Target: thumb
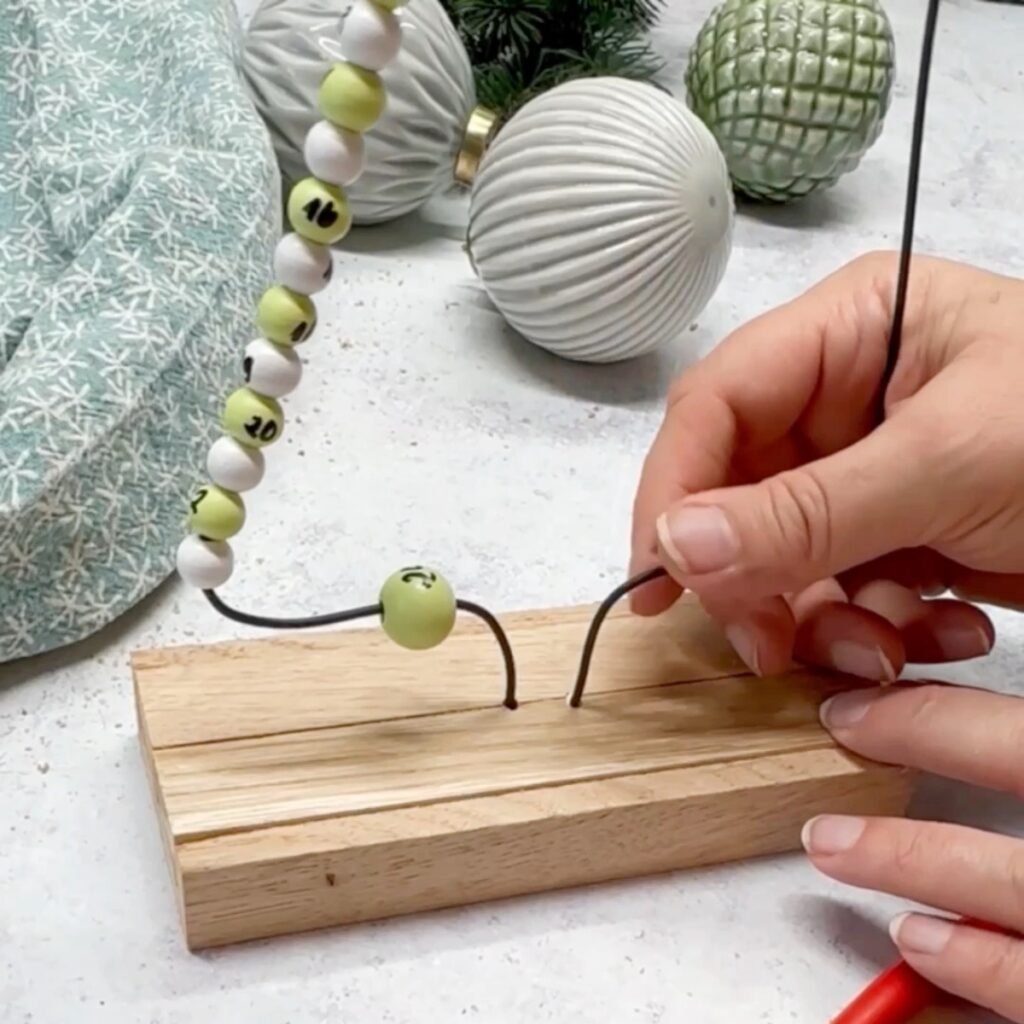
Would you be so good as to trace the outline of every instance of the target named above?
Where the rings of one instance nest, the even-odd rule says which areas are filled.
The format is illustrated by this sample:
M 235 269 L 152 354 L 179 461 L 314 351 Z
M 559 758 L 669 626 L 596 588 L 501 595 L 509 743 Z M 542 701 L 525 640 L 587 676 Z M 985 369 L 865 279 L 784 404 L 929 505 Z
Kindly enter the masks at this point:
M 902 548 L 928 545 L 939 532 L 939 510 L 944 508 L 941 466 L 937 464 L 935 437 L 915 427 L 909 417 L 889 420 L 855 444 L 832 455 L 749 485 L 715 489 L 691 495 L 672 506 L 657 522 L 660 556 L 665 567 L 677 582 L 703 597 L 733 599 L 745 603 L 796 590 Z

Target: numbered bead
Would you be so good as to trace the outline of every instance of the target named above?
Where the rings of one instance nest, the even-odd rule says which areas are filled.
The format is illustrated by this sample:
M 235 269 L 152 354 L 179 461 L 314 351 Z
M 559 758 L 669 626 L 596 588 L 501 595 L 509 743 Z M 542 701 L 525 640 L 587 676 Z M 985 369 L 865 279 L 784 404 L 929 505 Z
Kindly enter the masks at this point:
M 362 135 L 336 126 L 325 119 L 314 124 L 307 134 L 304 146 L 304 156 L 306 165 L 313 175 L 329 183 L 337 185 L 349 185 L 362 175 L 365 163 L 365 147 Z
M 257 322 L 262 335 L 279 344 L 298 344 L 308 339 L 316 325 L 316 309 L 309 298 L 283 286 L 276 285 L 266 289 L 259 302 L 257 312 Z
M 207 458 L 207 471 L 212 482 L 221 487 L 234 492 L 241 493 L 254 489 L 262 481 L 265 470 L 265 460 L 262 452 L 255 448 L 243 445 L 231 437 L 221 437 L 210 448 Z
M 224 541 L 237 534 L 244 526 L 246 515 L 244 505 L 239 495 L 213 484 L 207 484 L 198 490 L 191 502 L 191 512 L 189 518 L 189 528 L 201 537 L 214 541 Z
M 322 81 L 319 92 L 318 105 L 323 116 L 337 126 L 355 132 L 365 132 L 371 128 L 383 112 L 387 95 L 378 73 L 346 62 L 335 64 Z
M 310 241 L 325 245 L 331 245 L 343 239 L 351 227 L 352 217 L 346 196 L 340 188 L 313 177 L 308 177 L 295 184 L 289 196 L 287 211 L 290 224 L 298 234 Z
M 186 584 L 202 590 L 213 590 L 225 584 L 233 574 L 234 562 L 231 546 L 222 541 L 207 541 L 195 535 L 188 535 L 179 546 L 176 558 L 176 565 L 178 573 Z
M 243 363 L 244 379 L 248 386 L 259 394 L 274 398 L 282 397 L 293 391 L 301 381 L 303 366 L 297 354 L 292 348 L 278 345 L 260 337 L 246 347 Z
M 323 289 L 331 280 L 333 273 L 333 262 L 330 250 L 324 246 L 311 242 L 293 231 L 282 237 L 275 249 L 273 264 L 275 279 L 290 290 L 306 296 L 312 295 Z
M 344 20 L 340 40 L 340 51 L 345 60 L 365 69 L 379 71 L 395 57 L 400 47 L 402 31 L 399 19 L 389 10 L 367 0 L 357 0 Z
M 455 624 L 456 614 L 456 599 L 452 588 L 444 578 L 434 571 L 420 566 L 400 570 L 387 579 L 380 593 L 382 627 L 387 635 L 398 645 L 413 650 L 425 650 L 439 645 L 447 638 Z
M 225 432 L 242 444 L 250 447 L 261 448 L 274 443 L 282 434 L 284 423 L 284 415 L 280 405 L 272 398 L 261 395 L 248 388 L 240 388 L 230 395 L 225 404 L 222 423 Z

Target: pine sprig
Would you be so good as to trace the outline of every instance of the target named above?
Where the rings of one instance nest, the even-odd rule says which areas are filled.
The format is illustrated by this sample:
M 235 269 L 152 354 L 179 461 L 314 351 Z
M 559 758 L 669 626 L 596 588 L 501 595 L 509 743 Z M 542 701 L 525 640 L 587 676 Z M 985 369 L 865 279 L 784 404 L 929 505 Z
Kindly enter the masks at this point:
M 645 37 L 659 16 L 664 0 L 442 0 L 463 39 L 475 68 L 479 101 L 506 119 L 532 97 L 557 84 L 577 78 L 610 75 L 648 81 L 662 66 Z

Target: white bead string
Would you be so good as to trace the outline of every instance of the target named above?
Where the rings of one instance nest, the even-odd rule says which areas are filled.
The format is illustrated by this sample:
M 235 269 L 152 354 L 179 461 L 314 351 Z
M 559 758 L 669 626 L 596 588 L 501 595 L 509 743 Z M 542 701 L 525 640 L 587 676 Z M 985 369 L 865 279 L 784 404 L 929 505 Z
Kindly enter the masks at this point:
M 329 118 L 316 122 L 308 132 L 303 153 L 312 177 L 298 184 L 289 199 L 288 214 L 294 227 L 298 211 L 305 215 L 305 231 L 331 243 L 325 245 L 294 230 L 282 236 L 275 249 L 272 261 L 277 293 L 261 298 L 259 321 L 265 337 L 258 337 L 248 344 L 243 361 L 245 385 L 228 398 L 224 419 L 226 434 L 212 444 L 205 463 L 210 483 L 201 487 L 192 503 L 191 532 L 179 545 L 176 561 L 178 573 L 186 583 L 209 592 L 231 579 L 235 557 L 228 541 L 244 524 L 244 508 L 239 495 L 256 487 L 264 479 L 265 461 L 261 448 L 279 439 L 284 421 L 276 400 L 294 391 L 301 381 L 303 365 L 292 345 L 305 341 L 315 326 L 315 311 L 309 316 L 309 297 L 324 289 L 332 281 L 333 261 L 329 245 L 344 238 L 351 221 L 341 188 L 357 180 L 365 167 L 365 147 L 362 132 L 352 130 L 354 118 L 343 118 L 349 124 L 334 124 Z M 377 74 L 400 52 L 402 29 L 393 0 L 357 0 L 342 23 L 340 51 L 362 93 L 352 100 L 355 120 L 363 130 L 373 121 L 374 89 L 384 91 Z

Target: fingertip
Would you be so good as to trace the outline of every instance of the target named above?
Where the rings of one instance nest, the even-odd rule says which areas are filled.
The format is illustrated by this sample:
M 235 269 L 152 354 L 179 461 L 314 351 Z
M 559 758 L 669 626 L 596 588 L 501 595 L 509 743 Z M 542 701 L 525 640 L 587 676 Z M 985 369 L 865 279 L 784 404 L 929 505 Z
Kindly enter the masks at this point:
M 827 602 L 818 606 L 797 628 L 795 646 L 796 655 L 802 662 L 823 667 L 862 679 L 890 684 L 896 681 L 906 664 L 906 655 L 899 630 L 886 620 L 868 610 L 843 602 Z
M 990 653 L 995 643 L 995 630 L 993 622 L 982 610 L 964 602 L 951 599 L 939 599 L 925 603 L 924 614 L 904 627 L 903 636 L 909 659 L 920 664 L 949 663 L 983 657 Z
M 716 620 L 723 622 L 726 635 L 735 652 L 754 674 L 762 677 L 776 675 L 791 668 L 795 627 L 790 608 L 782 598 L 773 598 L 745 608 L 741 617 L 737 617 L 737 609 L 734 602 L 720 604 L 701 599 L 705 610 Z

